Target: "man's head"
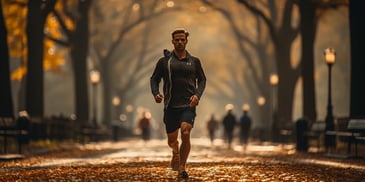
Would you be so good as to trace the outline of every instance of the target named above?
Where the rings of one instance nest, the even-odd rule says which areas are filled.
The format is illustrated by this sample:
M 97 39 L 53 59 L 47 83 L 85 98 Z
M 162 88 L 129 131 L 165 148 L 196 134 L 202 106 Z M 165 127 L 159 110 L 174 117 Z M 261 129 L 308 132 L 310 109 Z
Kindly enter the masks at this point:
M 242 107 L 243 113 L 247 114 L 250 109 L 250 105 L 246 104 L 245 103 Z
M 234 105 L 232 104 L 227 104 L 225 107 L 225 111 L 226 109 L 227 113 L 231 113 L 234 108 Z
M 188 38 L 189 34 L 186 30 L 182 28 L 177 28 L 179 29 L 175 29 L 172 33 L 172 43 L 174 46 L 175 50 L 180 51 L 181 51 L 185 50 L 186 45 L 188 41 L 187 36 Z
M 187 39 L 188 35 L 189 37 L 189 32 L 188 32 L 183 28 L 177 28 L 170 34 L 172 35 L 172 39 L 174 39 L 174 36 L 177 34 L 184 34 L 186 39 Z

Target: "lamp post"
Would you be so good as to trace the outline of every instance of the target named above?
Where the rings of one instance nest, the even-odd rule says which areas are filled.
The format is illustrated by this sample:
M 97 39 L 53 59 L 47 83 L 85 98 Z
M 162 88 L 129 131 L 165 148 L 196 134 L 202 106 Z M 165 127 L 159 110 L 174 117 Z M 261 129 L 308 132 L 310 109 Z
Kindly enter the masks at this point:
M 113 139 L 114 141 L 118 141 L 118 130 L 119 126 L 118 128 L 119 122 L 118 123 L 119 115 L 119 111 L 118 113 L 120 102 L 120 100 L 118 96 L 114 96 L 112 100 L 112 103 L 115 109 L 115 113 L 114 113 L 116 117 L 116 118 L 112 120 L 112 133 Z
M 270 77 L 270 85 L 272 86 L 272 90 L 271 103 L 272 101 L 271 112 L 272 116 L 271 129 L 272 132 L 271 137 L 273 137 L 272 139 L 278 138 L 277 137 L 277 128 L 275 119 L 276 119 L 276 95 L 275 91 L 276 87 L 279 82 L 279 78 L 277 74 L 271 74 Z
M 334 130 L 334 125 L 333 110 L 331 98 L 331 69 L 333 64 L 335 63 L 336 59 L 335 60 L 336 55 L 335 50 L 332 48 L 326 48 L 324 51 L 324 60 L 325 62 L 328 66 L 328 95 L 327 112 L 325 120 L 326 124 L 325 130 L 327 131 L 330 130 Z M 327 150 L 329 148 L 327 147 L 331 147 L 335 146 L 335 138 L 334 136 L 326 135 L 325 140 L 325 146 Z
M 268 118 L 266 117 L 264 117 L 263 111 L 263 107 L 261 106 L 264 106 L 266 102 L 266 101 L 265 97 L 261 96 L 260 95 L 257 99 L 257 103 L 259 106 L 260 111 L 259 114 L 260 112 L 259 122 L 260 120 L 259 124 L 260 122 L 258 129 L 259 127 L 259 137 L 260 141 L 263 141 L 264 137 L 264 133 L 266 133 L 263 131 L 267 130 L 267 127 L 263 121 Z
M 115 109 L 115 115 L 118 120 L 119 116 L 118 108 L 120 104 L 120 98 L 118 96 L 114 96 L 112 100 L 112 103 Z
M 129 126 L 132 132 L 133 128 L 133 122 L 132 113 L 134 109 L 134 107 L 130 104 L 129 103 L 126 107 L 127 115 L 127 121 L 129 122 Z
M 265 97 L 261 96 L 260 95 L 257 99 L 257 103 L 260 107 L 264 105 L 266 101 Z
M 97 127 L 97 107 L 96 109 L 97 101 L 97 86 L 100 80 L 100 72 L 97 70 L 92 70 L 90 73 L 90 80 L 92 84 L 93 88 L 93 112 L 92 123 L 94 127 Z

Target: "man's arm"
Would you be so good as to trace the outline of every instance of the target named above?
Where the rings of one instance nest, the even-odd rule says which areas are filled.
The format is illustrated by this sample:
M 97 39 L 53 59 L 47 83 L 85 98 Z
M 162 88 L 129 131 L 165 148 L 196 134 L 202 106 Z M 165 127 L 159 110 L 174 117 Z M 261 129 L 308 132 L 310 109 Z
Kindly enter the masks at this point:
M 160 94 L 159 89 L 159 84 L 160 84 L 163 73 L 163 63 L 161 58 L 157 63 L 152 75 L 150 78 L 150 86 L 152 94 L 153 95 L 156 102 L 158 103 L 162 102 L 163 98 L 162 94 Z
M 190 97 L 190 107 L 196 107 L 194 106 L 198 105 L 200 98 L 202 95 L 204 91 L 206 84 L 206 78 L 203 70 L 199 59 L 196 59 L 196 68 L 197 84 L 198 84 L 194 95 Z
M 197 83 L 197 87 L 195 95 L 200 99 L 205 89 L 206 85 L 206 77 L 202 67 L 201 63 L 199 59 L 197 59 L 196 63 L 196 67 Z

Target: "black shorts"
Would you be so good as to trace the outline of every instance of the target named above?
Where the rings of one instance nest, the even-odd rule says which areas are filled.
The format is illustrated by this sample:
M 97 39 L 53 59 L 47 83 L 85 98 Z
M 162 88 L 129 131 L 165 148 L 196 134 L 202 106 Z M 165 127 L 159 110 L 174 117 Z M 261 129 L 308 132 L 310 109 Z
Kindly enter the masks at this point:
M 184 121 L 189 123 L 193 126 L 194 125 L 195 115 L 196 117 L 195 107 L 191 108 L 192 107 L 180 108 L 170 108 L 168 107 L 164 112 L 164 121 L 165 125 L 166 133 L 171 133 L 180 128 L 180 124 Z

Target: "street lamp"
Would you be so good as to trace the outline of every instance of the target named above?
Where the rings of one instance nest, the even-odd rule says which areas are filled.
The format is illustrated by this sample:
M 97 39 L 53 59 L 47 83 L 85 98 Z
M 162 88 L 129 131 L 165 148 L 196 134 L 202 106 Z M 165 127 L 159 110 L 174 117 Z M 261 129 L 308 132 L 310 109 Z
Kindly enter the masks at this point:
M 326 125 L 325 129 L 326 131 L 330 130 L 334 130 L 334 124 L 333 111 L 331 97 L 331 69 L 333 64 L 335 63 L 336 59 L 335 60 L 336 55 L 335 50 L 332 48 L 326 48 L 324 51 L 324 60 L 325 62 L 328 66 L 328 97 L 327 110 L 327 114 L 325 119 Z M 325 146 L 326 148 L 335 146 L 335 138 L 334 136 L 326 135 L 325 140 Z
M 272 132 L 271 137 L 277 138 L 277 128 L 275 119 L 276 117 L 276 108 L 275 89 L 277 85 L 279 82 L 279 78 L 277 74 L 271 74 L 270 77 L 270 84 L 272 87 L 272 93 L 271 100 L 272 104 L 271 109 L 272 118 L 271 129 Z
M 118 96 L 114 96 L 112 100 L 112 103 L 115 108 L 115 112 L 116 118 L 119 118 L 118 106 L 120 105 L 120 98 Z
M 125 109 L 126 109 L 127 113 L 127 121 L 129 121 L 129 126 L 132 131 L 133 129 L 133 123 L 132 112 L 134 111 L 134 107 L 130 104 L 128 104 Z
M 97 111 L 96 107 L 97 103 L 97 86 L 100 81 L 100 72 L 96 70 L 92 70 L 90 73 L 90 80 L 92 84 L 93 88 L 93 114 L 92 123 L 95 128 L 97 125 Z
M 266 101 L 265 97 L 261 96 L 260 95 L 257 99 L 257 103 L 259 106 L 263 106 L 264 105 Z
M 279 80 L 279 78 L 277 74 L 271 74 L 270 77 L 270 84 L 274 86 L 276 86 L 278 84 Z
M 120 100 L 118 96 L 114 96 L 112 100 L 112 103 L 115 109 L 115 113 L 114 114 L 116 118 L 112 120 L 112 133 L 113 139 L 114 141 L 118 141 L 118 130 L 119 126 L 118 128 L 119 123 L 118 118 L 119 120 L 119 114 L 118 109 L 119 111 Z
M 259 130 L 259 137 L 260 141 L 263 141 L 264 137 L 264 132 L 265 134 L 264 130 L 267 130 L 267 125 L 265 125 L 264 121 L 263 123 L 264 119 L 263 108 L 262 106 L 264 106 L 266 102 L 266 101 L 265 97 L 261 96 L 260 95 L 257 99 L 257 104 L 259 105 L 260 113 L 259 122 L 260 124 L 258 128 Z M 265 119 L 267 119 L 266 116 Z

